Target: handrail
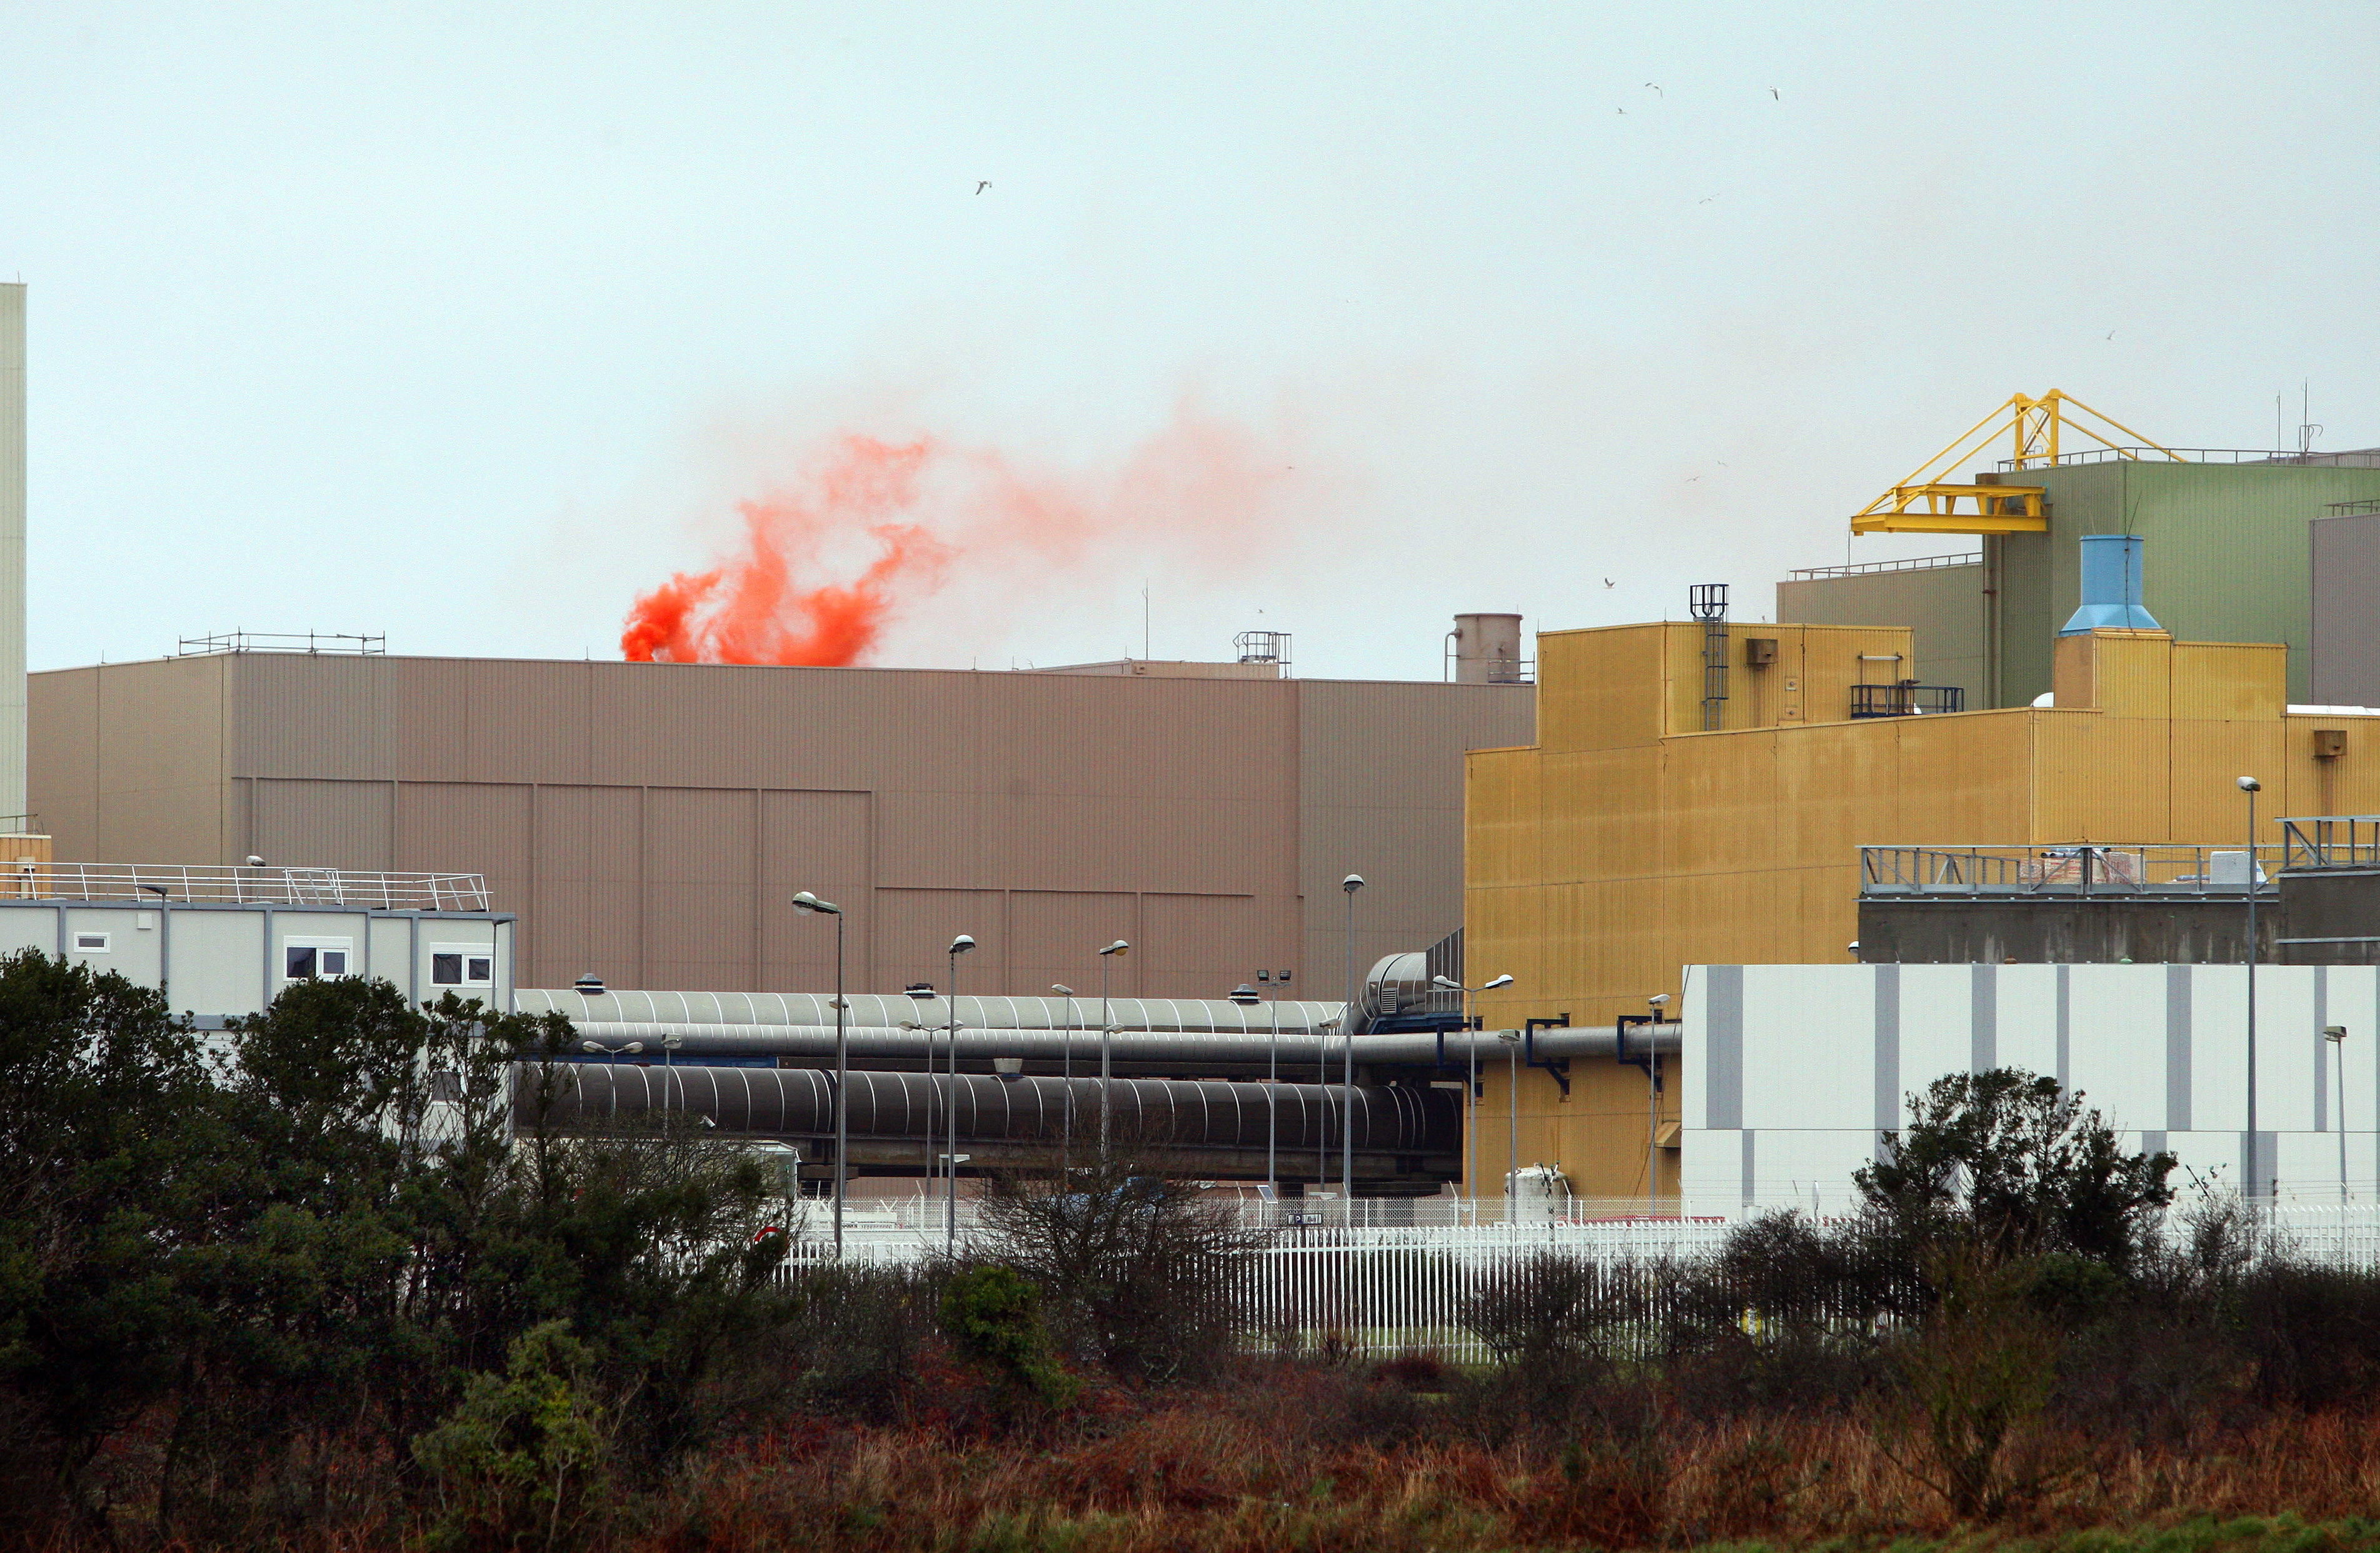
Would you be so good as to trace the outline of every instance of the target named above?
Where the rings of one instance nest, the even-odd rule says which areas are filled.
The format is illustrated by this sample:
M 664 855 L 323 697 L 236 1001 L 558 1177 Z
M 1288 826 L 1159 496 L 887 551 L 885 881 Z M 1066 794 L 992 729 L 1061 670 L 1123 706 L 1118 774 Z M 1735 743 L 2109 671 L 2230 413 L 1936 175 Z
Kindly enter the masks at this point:
M 391 872 L 320 867 L 176 865 L 59 863 L 27 860 L 0 872 L 0 893 L 17 899 L 115 901 L 150 904 L 337 906 L 369 910 L 485 913 L 492 908 L 484 876 L 477 874 Z
M 1981 551 L 1958 553 L 1840 565 L 1792 569 L 1790 576 L 1794 580 L 1817 580 L 1836 577 L 1978 564 L 1983 559 Z
M 2193 897 L 2244 898 L 2249 892 L 2248 848 L 2146 843 L 2122 845 L 2082 843 L 1977 846 L 1867 845 L 1860 847 L 1862 896 L 2067 897 L 2116 896 L 2157 898 Z M 2254 867 L 2255 893 L 2274 891 L 2272 864 L 2278 864 L 2281 848 L 2259 846 Z

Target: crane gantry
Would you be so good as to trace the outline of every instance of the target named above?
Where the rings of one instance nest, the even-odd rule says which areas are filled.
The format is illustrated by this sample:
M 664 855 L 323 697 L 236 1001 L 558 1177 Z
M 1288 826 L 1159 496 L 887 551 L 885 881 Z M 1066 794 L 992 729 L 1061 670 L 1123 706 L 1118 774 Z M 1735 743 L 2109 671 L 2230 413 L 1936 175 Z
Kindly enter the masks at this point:
M 2071 396 L 2054 389 L 2038 398 L 2016 393 L 1908 477 L 1888 490 L 1852 517 L 1852 533 L 1901 532 L 2000 534 L 2047 531 L 2043 504 L 2045 487 L 2004 482 L 1998 475 L 1963 482 L 1945 478 L 2006 431 L 2013 452 L 2003 466 L 2013 472 L 2059 463 L 2061 433 L 2070 430 L 2091 440 L 2118 458 L 2137 459 L 2155 455 L 2184 463 L 2181 455 L 2155 444 Z M 2133 440 L 2126 444 L 2113 441 L 2098 426 Z

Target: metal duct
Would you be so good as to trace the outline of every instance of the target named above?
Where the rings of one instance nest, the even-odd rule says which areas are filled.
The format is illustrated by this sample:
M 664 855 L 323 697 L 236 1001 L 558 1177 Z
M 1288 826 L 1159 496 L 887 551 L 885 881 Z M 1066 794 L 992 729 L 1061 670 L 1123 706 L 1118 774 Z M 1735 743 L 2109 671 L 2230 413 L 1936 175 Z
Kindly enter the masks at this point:
M 575 1023 L 666 1023 L 676 1025 L 833 1026 L 832 994 L 709 991 L 612 991 L 589 995 L 573 989 L 519 989 L 516 1006 L 520 1013 L 563 1013 Z M 1292 1001 L 1240 1006 L 1228 1000 L 1114 999 L 1109 1002 L 1110 1023 L 1123 1029 L 1186 1032 L 1270 1032 L 1277 1013 L 1281 1031 L 1311 1031 L 1336 1024 L 1342 1002 Z M 1100 1001 L 1094 995 L 1065 998 L 961 997 L 957 1000 L 961 1026 L 1054 1030 L 1099 1026 Z M 951 1001 L 940 996 L 920 1001 L 901 994 L 849 994 L 849 1019 L 855 1026 L 892 1027 L 921 1016 L 947 1025 Z
M 738 1025 L 580 1020 L 575 1025 L 582 1036 L 615 1049 L 630 1041 L 643 1042 L 654 1057 L 663 1037 L 679 1037 L 681 1057 L 771 1055 L 804 1063 L 832 1062 L 836 1032 L 832 1025 Z M 1112 1061 L 1135 1065 L 1245 1069 L 1265 1067 L 1274 1044 L 1269 1030 L 1223 1033 L 1124 1030 L 1111 1037 Z M 1354 1039 L 1358 1065 L 1433 1066 L 1440 1060 L 1462 1065 L 1469 1051 L 1481 1062 L 1505 1061 L 1507 1046 L 1496 1031 L 1360 1035 Z M 1037 1028 L 978 1029 L 962 1026 L 956 1042 L 961 1063 L 987 1063 L 994 1057 L 1014 1056 L 1039 1065 L 1062 1063 L 1070 1048 L 1076 1066 L 1099 1060 L 1099 1031 Z M 859 1025 L 847 1032 L 853 1063 L 923 1061 L 929 1038 L 926 1032 Z M 1539 1029 L 1526 1049 L 1538 1060 L 1616 1055 L 1614 1030 L 1609 1026 Z M 1340 1060 L 1345 1042 L 1338 1035 L 1282 1031 L 1278 1058 L 1286 1068 Z M 1654 1031 L 1641 1026 L 1630 1039 L 1664 1054 L 1680 1050 L 1678 1025 L 1672 1021 Z M 947 1030 L 930 1033 L 936 1060 L 946 1061 L 952 1049 Z
M 545 1112 L 547 1124 L 565 1131 L 591 1121 L 674 1114 L 708 1118 L 724 1134 L 776 1137 L 825 1137 L 833 1134 L 832 1075 L 821 1070 L 571 1064 L 520 1063 L 513 1067 L 514 1125 L 524 1130 L 535 1124 L 543 1081 L 552 1082 Z M 1101 1086 L 1098 1079 L 1003 1078 L 856 1072 L 850 1075 L 848 1129 L 854 1140 L 927 1140 L 929 1120 L 937 1138 L 949 1124 L 945 1096 L 956 1095 L 960 1143 L 1054 1145 L 1063 1133 L 1067 1090 L 1073 1089 L 1075 1147 L 1096 1138 Z M 1285 1155 L 1339 1139 L 1345 1091 L 1335 1086 L 1118 1078 L 1111 1085 L 1112 1126 L 1119 1135 L 1152 1141 L 1169 1149 L 1265 1150 L 1269 1103 L 1277 1123 L 1276 1147 Z M 1376 1154 L 1451 1155 L 1459 1145 L 1459 1099 L 1452 1091 L 1398 1086 L 1357 1086 L 1353 1095 L 1356 1150 Z

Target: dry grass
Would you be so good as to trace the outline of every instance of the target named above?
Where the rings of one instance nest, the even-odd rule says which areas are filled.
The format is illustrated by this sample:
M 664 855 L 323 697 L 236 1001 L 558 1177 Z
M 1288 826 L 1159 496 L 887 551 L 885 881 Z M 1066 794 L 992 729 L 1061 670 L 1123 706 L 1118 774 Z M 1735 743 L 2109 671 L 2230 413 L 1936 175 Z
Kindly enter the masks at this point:
M 1909 1452 L 1870 1420 L 1837 1419 L 1694 1425 L 1673 1420 L 1637 1444 L 1562 1450 L 1451 1440 L 1390 1446 L 1318 1440 L 1313 1429 L 1285 1428 L 1278 1399 L 1304 1389 L 1285 1376 L 1281 1389 L 1186 1399 L 1068 1438 L 965 1441 L 927 1430 L 801 1428 L 761 1438 L 687 1476 L 628 1545 L 656 1550 L 1067 1548 L 1081 1553 L 1356 1547 L 1385 1550 L 1687 1547 L 1721 1542 L 1885 1544 L 1910 1537 L 1969 1539 Z M 2277 1419 L 2235 1437 L 2192 1441 L 2177 1450 L 2095 1449 L 2088 1440 L 2034 1437 L 2022 1446 L 2043 1477 L 1990 1535 L 2059 1545 L 2090 1529 L 2200 1526 L 2201 1535 L 2168 1534 L 2167 1547 L 2262 1546 L 2261 1536 L 2221 1523 L 2291 1515 L 2274 1546 L 2374 1546 L 2356 1518 L 2380 1515 L 2380 1432 L 2360 1418 Z M 2319 1535 L 2290 1529 L 2306 1521 L 2336 1523 Z

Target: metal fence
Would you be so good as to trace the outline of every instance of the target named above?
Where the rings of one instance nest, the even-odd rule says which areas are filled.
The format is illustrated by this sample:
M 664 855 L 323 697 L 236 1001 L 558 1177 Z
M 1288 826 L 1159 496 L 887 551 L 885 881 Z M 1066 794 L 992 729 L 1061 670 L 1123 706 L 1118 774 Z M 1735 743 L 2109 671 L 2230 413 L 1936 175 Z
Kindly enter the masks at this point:
M 1730 1230 L 1764 1209 L 1730 1208 L 1682 1217 L 1402 1226 L 1283 1227 L 1239 1269 L 1236 1300 L 1248 1343 L 1336 1351 L 1377 1357 L 1426 1351 L 1453 1364 L 1485 1363 L 1493 1354 L 1464 1319 L 1471 1304 L 1497 1281 L 1521 1273 L 1541 1256 L 1553 1255 L 1594 1269 L 1619 1314 L 1611 1337 L 1622 1346 L 1657 1342 L 1676 1310 L 1676 1268 L 1709 1262 L 1720 1251 Z M 2263 1252 L 2362 1269 L 2380 1268 L 2380 1196 L 2366 1193 L 2343 1205 L 2298 1200 L 2264 1205 L 2256 1215 Z M 896 1207 L 847 1209 L 845 1259 L 866 1265 L 898 1266 L 933 1260 L 947 1250 L 943 1203 L 912 1198 Z M 812 1200 L 797 1236 L 796 1265 L 820 1265 L 832 1258 L 827 1204 Z M 974 1222 L 973 1205 L 964 1203 L 956 1248 L 965 1254 Z
M 404 873 L 322 868 L 229 866 L 50 863 L 26 859 L 0 876 L 0 888 L 16 898 L 159 904 L 277 904 L 403 911 L 485 912 L 492 908 L 484 876 L 474 874 Z
M 2248 848 L 2140 844 L 2078 844 L 2049 846 L 1862 846 L 1862 893 L 1985 896 L 2070 895 L 2200 895 L 2244 897 L 2250 874 Z M 2282 848 L 2258 847 L 2254 874 L 2259 893 L 2272 891 L 2270 869 L 2282 864 Z

